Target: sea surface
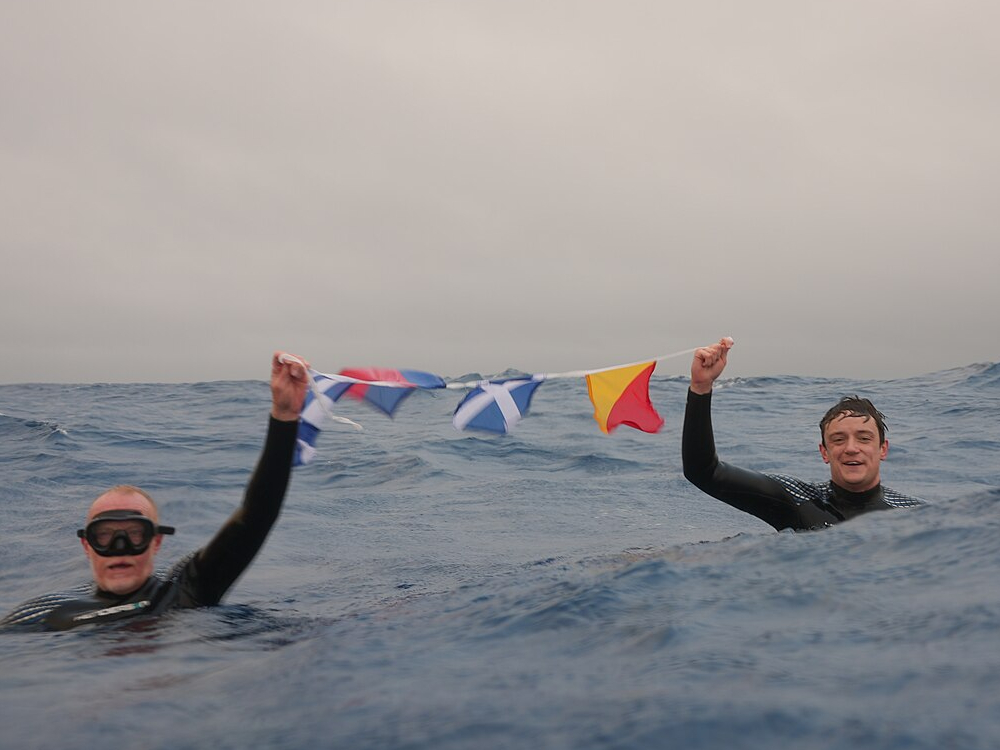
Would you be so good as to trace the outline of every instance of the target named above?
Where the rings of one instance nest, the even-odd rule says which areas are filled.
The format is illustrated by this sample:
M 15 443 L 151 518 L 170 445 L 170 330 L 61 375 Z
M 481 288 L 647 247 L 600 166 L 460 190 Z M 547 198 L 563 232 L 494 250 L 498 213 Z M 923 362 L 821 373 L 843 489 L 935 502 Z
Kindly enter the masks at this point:
M 817 451 L 819 418 L 842 394 L 869 395 L 888 417 L 890 447 L 883 483 L 928 501 L 920 508 L 872 514 L 821 532 L 779 532 L 697 491 L 681 476 L 680 435 L 687 380 L 654 375 L 650 394 L 667 425 L 655 436 L 624 428 L 607 437 L 597 430 L 583 380 L 549 381 L 536 392 L 531 413 L 509 437 L 456 432 L 449 423 L 459 392 L 418 392 L 390 419 L 359 404 L 338 404 L 338 411 L 363 423 L 363 433 L 339 426 L 321 434 L 315 463 L 296 469 L 280 520 L 258 558 L 218 607 L 62 633 L 0 633 L 0 748 L 520 748 L 767 748 L 991 748 L 1000 745 L 1000 364 L 985 362 L 909 379 L 866 381 L 775 376 L 722 381 L 713 400 L 720 457 L 737 465 L 821 482 L 830 476 Z M 179 530 L 164 543 L 158 562 L 168 564 L 207 541 L 238 502 L 262 444 L 270 399 L 266 382 L 247 381 L 182 384 L 0 385 L 0 615 L 36 594 L 65 589 L 89 579 L 76 531 L 92 498 L 114 483 L 139 484 L 160 500 L 162 520 Z

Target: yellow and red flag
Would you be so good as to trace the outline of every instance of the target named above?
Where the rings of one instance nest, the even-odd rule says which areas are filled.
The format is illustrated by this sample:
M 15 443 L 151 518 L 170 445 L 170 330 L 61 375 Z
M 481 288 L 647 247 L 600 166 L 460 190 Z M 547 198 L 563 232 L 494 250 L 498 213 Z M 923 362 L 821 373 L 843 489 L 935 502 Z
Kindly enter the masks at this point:
M 651 403 L 648 390 L 650 377 L 656 366 L 656 360 L 649 362 L 588 374 L 586 378 L 590 398 L 595 408 L 594 417 L 603 432 L 608 433 L 623 424 L 648 433 L 658 432 L 664 422 Z

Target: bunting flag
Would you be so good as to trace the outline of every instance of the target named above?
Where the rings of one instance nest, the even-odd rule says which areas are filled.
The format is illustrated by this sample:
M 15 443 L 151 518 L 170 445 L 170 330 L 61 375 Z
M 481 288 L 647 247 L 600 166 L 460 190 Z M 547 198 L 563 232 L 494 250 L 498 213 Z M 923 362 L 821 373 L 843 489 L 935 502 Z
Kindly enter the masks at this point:
M 474 429 L 502 434 L 509 433 L 528 411 L 533 394 L 544 378 L 536 375 L 529 379 L 512 379 L 488 381 L 482 381 L 460 402 L 453 415 L 453 425 L 457 430 Z
M 350 396 L 374 406 L 391 417 L 402 402 L 418 388 L 425 389 L 446 388 L 445 380 L 431 373 L 405 369 L 401 370 L 384 368 L 355 368 L 341 370 L 340 375 L 362 382 L 341 383 L 333 389 L 336 393 L 331 395 L 332 400 L 336 401 L 345 393 Z M 387 383 L 393 385 L 374 385 L 370 382 Z
M 315 456 L 316 452 L 315 444 L 320 431 L 319 427 L 308 421 L 304 417 L 300 417 L 296 446 L 294 450 L 292 465 L 293 467 L 307 464 L 311 462 Z
M 594 416 L 602 432 L 608 434 L 621 424 L 649 433 L 658 432 L 664 422 L 651 403 L 648 391 L 650 377 L 656 366 L 656 360 L 649 362 L 586 374 L 589 395 L 595 409 Z
M 313 388 L 307 392 L 302 410 L 300 414 L 297 442 L 293 458 L 293 466 L 308 464 L 314 457 L 316 452 L 315 446 L 318 435 L 329 414 L 329 404 L 338 399 L 352 383 L 336 380 L 331 377 L 314 371 L 309 371 Z M 328 403 L 322 403 L 325 398 Z

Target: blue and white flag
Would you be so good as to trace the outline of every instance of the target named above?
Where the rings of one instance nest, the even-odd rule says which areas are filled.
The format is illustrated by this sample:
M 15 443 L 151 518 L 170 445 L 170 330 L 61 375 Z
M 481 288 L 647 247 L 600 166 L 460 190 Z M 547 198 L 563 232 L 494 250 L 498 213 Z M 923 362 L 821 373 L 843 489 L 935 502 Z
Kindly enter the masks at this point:
M 320 373 L 311 370 L 310 375 L 313 380 L 313 390 L 308 391 L 300 415 L 297 442 L 293 458 L 293 466 L 301 466 L 311 462 L 316 452 L 315 446 L 318 435 L 326 422 L 331 404 L 339 398 L 352 383 L 336 381 Z M 327 403 L 323 404 L 319 399 L 326 399 Z
M 321 428 L 317 426 L 301 418 L 300 418 L 297 436 L 297 443 L 294 451 L 292 467 L 301 466 L 310 463 L 315 456 L 316 452 L 315 443 Z
M 453 425 L 457 430 L 474 429 L 503 434 L 510 432 L 527 412 L 535 390 L 545 378 L 539 375 L 535 375 L 528 379 L 511 379 L 480 382 L 459 404 L 453 416 Z

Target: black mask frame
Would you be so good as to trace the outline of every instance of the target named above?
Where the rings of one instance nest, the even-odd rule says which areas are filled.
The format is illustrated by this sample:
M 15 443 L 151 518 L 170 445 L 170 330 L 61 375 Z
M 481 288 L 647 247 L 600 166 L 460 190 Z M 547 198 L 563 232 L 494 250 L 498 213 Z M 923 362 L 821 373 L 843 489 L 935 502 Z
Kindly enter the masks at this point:
M 84 528 L 77 530 L 77 536 L 86 541 L 96 554 L 103 557 L 140 555 L 145 552 L 157 534 L 175 534 L 174 527 L 158 525 L 137 510 L 112 510 L 97 514 Z M 128 521 L 139 522 L 143 528 L 142 538 L 138 544 L 134 543 L 124 529 L 116 529 L 107 543 L 103 544 L 98 539 L 98 531 L 103 523 L 108 521 Z

